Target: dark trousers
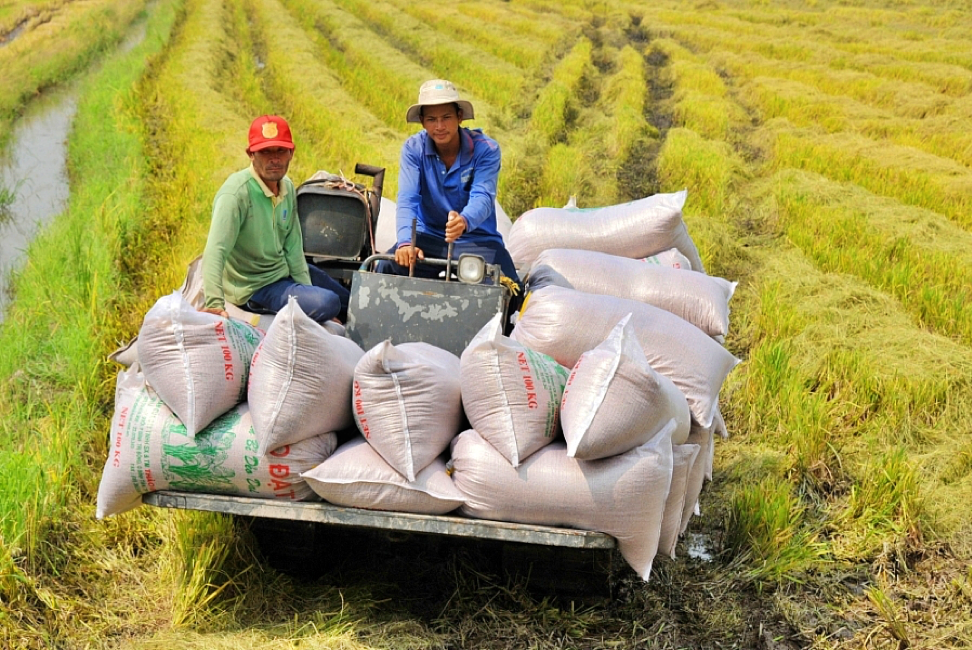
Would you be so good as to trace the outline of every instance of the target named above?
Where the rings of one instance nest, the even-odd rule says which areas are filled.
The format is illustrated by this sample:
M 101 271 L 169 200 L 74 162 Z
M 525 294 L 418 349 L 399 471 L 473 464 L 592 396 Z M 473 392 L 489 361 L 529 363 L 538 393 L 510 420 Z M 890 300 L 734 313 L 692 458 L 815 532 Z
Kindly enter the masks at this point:
M 346 288 L 323 271 L 310 263 L 308 267 L 312 285 L 301 285 L 289 277 L 275 282 L 261 288 L 251 296 L 250 300 L 240 308 L 259 313 L 277 313 L 286 306 L 290 296 L 296 297 L 299 305 L 306 315 L 320 324 L 338 318 L 342 323 L 346 322 L 350 293 Z

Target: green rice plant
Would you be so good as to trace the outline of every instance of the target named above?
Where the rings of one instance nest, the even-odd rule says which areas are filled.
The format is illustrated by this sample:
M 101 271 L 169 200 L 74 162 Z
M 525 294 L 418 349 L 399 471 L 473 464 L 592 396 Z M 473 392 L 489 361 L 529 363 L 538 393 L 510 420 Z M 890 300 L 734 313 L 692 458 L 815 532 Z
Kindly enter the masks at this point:
M 854 134 L 822 134 L 790 127 L 781 123 L 774 123 L 770 125 L 773 135 L 773 162 L 776 168 L 791 167 L 813 171 L 837 181 L 852 182 L 877 194 L 892 197 L 907 205 L 920 206 L 944 215 L 967 228 L 972 227 L 972 173 L 962 166 L 913 149 L 880 143 Z
M 749 579 L 758 582 L 780 583 L 786 581 L 800 582 L 804 572 L 818 567 L 824 559 L 825 547 L 809 529 L 805 520 L 805 508 L 793 493 L 790 483 L 767 475 L 755 483 L 743 483 L 733 491 L 729 499 L 724 541 L 725 547 L 749 567 L 745 572 Z
M 412 57 L 439 77 L 448 79 L 477 97 L 500 109 L 510 106 L 519 95 L 524 81 L 523 74 L 518 68 L 461 41 L 439 32 L 388 3 L 360 0 L 337 0 L 339 5 L 359 18 L 396 47 Z
M 923 529 L 924 501 L 919 479 L 904 449 L 899 447 L 878 455 L 859 469 L 845 509 L 836 517 L 841 524 L 837 547 L 843 553 L 852 553 L 856 556 L 877 553 L 887 541 L 902 543 L 906 538 L 918 541 L 922 539 Z
M 49 602 L 52 596 L 40 588 L 49 572 L 57 573 L 83 553 L 91 513 L 87 511 L 96 481 L 93 470 L 103 463 L 106 408 L 112 394 L 105 355 L 126 317 L 115 314 L 118 307 L 126 304 L 126 281 L 118 274 L 119 233 L 143 214 L 140 149 L 136 123 L 125 106 L 134 82 L 146 67 L 146 59 L 161 50 L 174 20 L 173 4 L 162 2 L 147 27 L 145 40 L 131 51 L 110 58 L 96 76 L 83 82 L 69 153 L 73 192 L 67 209 L 30 246 L 28 263 L 14 278 L 15 297 L 0 329 L 0 386 L 1 457 L 0 492 L 10 499 L 0 504 L 4 544 L 11 544 L 5 555 L 14 563 L 3 563 L 0 591 L 5 603 L 19 603 L 26 614 L 35 602 Z
M 839 481 L 841 474 L 835 434 L 838 407 L 826 390 L 814 386 L 811 369 L 803 367 L 797 354 L 797 344 L 791 339 L 807 326 L 806 317 L 800 315 L 781 298 L 781 288 L 776 282 L 759 285 L 757 297 L 758 306 L 747 328 L 749 332 L 760 332 L 760 338 L 750 346 L 745 365 L 732 383 L 734 396 L 733 419 L 739 433 L 767 441 L 772 441 L 789 452 L 783 467 L 793 482 L 808 490 L 825 492 Z
M 11 214 L 9 209 L 16 199 L 17 193 L 16 189 L 11 189 L 0 184 L 0 225 L 6 223 L 10 218 Z
M 173 605 L 172 624 L 177 627 L 198 625 L 207 610 L 207 606 L 223 592 L 231 583 L 220 571 L 230 554 L 235 537 L 231 518 L 218 513 L 180 513 L 173 517 L 172 532 L 180 561 L 178 588 Z
M 47 490 L 43 468 L 37 457 L 32 454 L 7 449 L 0 456 L 0 484 L 4 487 L 0 501 L 0 593 L 9 598 L 16 593 L 31 565 L 38 562 L 38 547 L 45 542 L 41 534 L 44 519 L 40 515 L 39 499 Z
M 330 2 L 313 2 L 309 0 L 286 0 L 285 4 L 292 16 L 301 21 L 305 30 L 317 43 L 319 55 L 353 98 L 364 105 L 391 129 L 402 132 L 409 128 L 405 121 L 405 111 L 415 100 L 419 86 L 434 74 L 412 61 L 369 29 L 357 18 Z
M 592 74 L 591 57 L 592 42 L 585 38 L 581 38 L 566 56 L 555 67 L 552 80 L 541 89 L 533 108 L 530 119 L 530 131 L 539 135 L 545 144 L 553 144 L 566 141 L 569 124 L 572 120 L 572 114 L 578 110 L 572 102 L 585 76 Z
M 742 170 L 740 162 L 726 142 L 705 139 L 695 132 L 685 128 L 674 128 L 669 131 L 658 157 L 658 173 L 661 185 L 667 191 L 689 187 L 691 199 L 685 208 L 688 214 L 700 214 L 719 219 L 732 208 L 733 186 L 737 181 Z
M 892 597 L 888 595 L 887 591 L 879 585 L 866 590 L 867 597 L 879 615 L 883 619 L 882 623 L 890 636 L 898 642 L 898 647 L 905 648 L 911 647 L 912 643 L 908 631 L 908 627 Z

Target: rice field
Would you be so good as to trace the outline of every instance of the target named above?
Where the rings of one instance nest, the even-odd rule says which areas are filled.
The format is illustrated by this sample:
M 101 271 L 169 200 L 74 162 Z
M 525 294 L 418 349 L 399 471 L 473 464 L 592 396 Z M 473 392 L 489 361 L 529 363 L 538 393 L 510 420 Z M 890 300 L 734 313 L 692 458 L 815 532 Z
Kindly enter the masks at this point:
M 486 0 L 433 4 L 391 0 L 0 0 L 0 143 L 34 98 L 53 85 L 76 83 L 81 97 L 69 145 L 70 207 L 32 244 L 0 332 L 0 646 L 12 648 L 936 648 L 972 648 L 972 189 L 972 8 L 950 0 L 726 0 L 698 3 L 567 0 Z M 103 522 L 94 521 L 94 499 L 103 464 L 116 369 L 106 355 L 137 332 L 142 316 L 155 299 L 180 285 L 187 263 L 203 250 L 213 194 L 228 174 L 245 166 L 245 129 L 257 113 L 282 113 L 293 126 L 297 148 L 290 176 L 298 183 L 320 169 L 350 174 L 357 161 L 387 167 L 386 195 L 395 198 L 400 143 L 417 128 L 403 121 L 422 81 L 440 76 L 454 81 L 477 108 L 475 120 L 504 150 L 499 200 L 511 217 L 540 205 L 594 207 L 687 187 L 686 222 L 709 273 L 738 281 L 727 347 L 744 362 L 730 375 L 720 398 L 730 438 L 716 442 L 714 474 L 675 561 L 658 559 L 649 584 L 619 572 L 611 595 L 539 596 L 486 560 L 485 553 L 458 545 L 443 563 L 424 556 L 359 558 L 319 581 L 303 582 L 276 572 L 261 558 L 251 533 L 224 517 L 143 508 Z M 117 45 L 141 28 L 146 37 L 130 51 Z M 701 539 L 711 560 L 688 554 Z

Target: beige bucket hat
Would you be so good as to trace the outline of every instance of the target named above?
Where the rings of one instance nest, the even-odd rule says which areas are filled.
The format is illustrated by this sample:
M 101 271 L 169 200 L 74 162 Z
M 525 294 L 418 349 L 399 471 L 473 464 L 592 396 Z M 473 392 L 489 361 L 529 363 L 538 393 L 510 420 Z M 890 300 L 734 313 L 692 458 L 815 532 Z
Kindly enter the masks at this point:
M 474 110 L 472 105 L 469 101 L 460 99 L 458 91 L 452 82 L 445 80 L 437 79 L 424 82 L 420 89 L 417 103 L 409 107 L 405 118 L 408 123 L 421 123 L 421 106 L 428 106 L 455 103 L 461 108 L 463 120 L 474 118 Z

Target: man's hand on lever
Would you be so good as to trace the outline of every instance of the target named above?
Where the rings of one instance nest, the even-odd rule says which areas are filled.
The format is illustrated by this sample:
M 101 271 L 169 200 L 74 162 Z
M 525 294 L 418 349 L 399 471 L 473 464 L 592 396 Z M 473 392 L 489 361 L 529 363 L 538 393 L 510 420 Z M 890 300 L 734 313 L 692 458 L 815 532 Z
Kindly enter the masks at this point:
M 396 263 L 402 266 L 407 267 L 411 266 L 413 259 L 415 263 L 424 260 L 424 252 L 420 249 L 410 244 L 398 248 L 395 253 L 395 259 Z
M 453 209 L 448 215 L 448 221 L 445 230 L 445 241 L 448 243 L 453 243 L 466 231 L 467 225 L 464 217 Z

